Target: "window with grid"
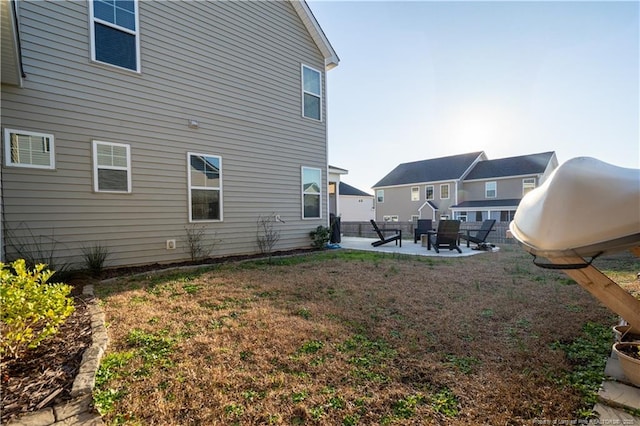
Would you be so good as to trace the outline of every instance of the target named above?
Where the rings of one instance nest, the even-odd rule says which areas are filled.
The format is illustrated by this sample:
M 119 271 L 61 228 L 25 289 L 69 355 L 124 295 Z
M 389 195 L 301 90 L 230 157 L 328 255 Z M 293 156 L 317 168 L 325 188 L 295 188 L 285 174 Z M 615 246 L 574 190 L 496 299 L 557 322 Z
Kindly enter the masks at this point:
M 535 189 L 536 185 L 536 181 L 535 178 L 527 178 L 523 179 L 523 190 L 522 194 L 523 196 L 534 189 Z
M 303 218 L 308 219 L 321 217 L 321 185 L 322 173 L 321 169 L 306 167 L 302 167 L 302 188 L 303 210 Z
M 92 55 L 92 60 L 139 72 L 140 68 L 138 17 L 138 0 L 90 0 Z
M 441 185 L 440 186 L 440 199 L 449 199 L 449 184 L 443 184 Z
M 427 185 L 426 188 L 425 194 L 426 196 L 426 200 L 433 200 L 434 198 L 434 186 L 432 185 Z
M 131 174 L 130 151 L 129 145 L 123 144 L 98 141 L 93 141 L 94 190 L 97 192 L 131 192 Z
M 8 129 L 4 129 L 5 165 L 9 166 L 20 167 L 48 169 L 54 169 L 54 136 L 50 134 L 46 134 L 27 131 Z
M 322 100 L 321 85 L 321 72 L 302 64 L 302 93 L 303 115 L 305 117 L 317 120 L 321 120 Z
M 497 196 L 497 184 L 494 180 L 493 182 L 486 182 L 485 185 L 485 198 L 496 198 Z
M 189 214 L 190 221 L 222 221 L 222 161 L 220 156 L 194 153 L 187 153 L 188 158 Z

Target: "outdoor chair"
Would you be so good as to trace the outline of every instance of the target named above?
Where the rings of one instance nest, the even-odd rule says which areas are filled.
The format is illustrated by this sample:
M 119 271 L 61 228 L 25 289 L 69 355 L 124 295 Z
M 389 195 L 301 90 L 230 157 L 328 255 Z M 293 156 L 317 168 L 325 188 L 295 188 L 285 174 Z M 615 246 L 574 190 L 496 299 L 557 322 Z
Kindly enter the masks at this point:
M 440 220 L 438 224 L 438 228 L 436 232 L 430 233 L 430 238 L 434 238 L 429 242 L 434 249 L 438 254 L 440 248 L 444 247 L 450 250 L 456 250 L 460 253 L 463 253 L 459 246 L 459 240 L 460 220 Z
M 394 241 L 398 246 L 398 241 L 401 248 L 402 246 L 402 233 L 400 229 L 387 229 L 381 230 L 377 225 L 374 219 L 370 220 L 373 227 L 379 238 L 379 240 L 372 243 L 372 246 L 377 247 L 384 244 Z M 394 232 L 395 234 L 386 238 L 383 232 Z
M 414 243 L 417 243 L 420 239 L 422 234 L 426 234 L 429 232 L 427 231 L 432 231 L 432 220 L 430 219 L 418 219 L 417 223 L 417 227 L 414 230 Z
M 467 229 L 465 234 L 461 234 L 460 238 L 467 241 L 467 247 L 469 247 L 471 242 L 476 243 L 478 248 L 484 249 L 489 247 L 486 241 L 489 234 L 492 230 L 495 224 L 496 220 L 495 219 L 483 220 L 481 227 L 477 230 Z

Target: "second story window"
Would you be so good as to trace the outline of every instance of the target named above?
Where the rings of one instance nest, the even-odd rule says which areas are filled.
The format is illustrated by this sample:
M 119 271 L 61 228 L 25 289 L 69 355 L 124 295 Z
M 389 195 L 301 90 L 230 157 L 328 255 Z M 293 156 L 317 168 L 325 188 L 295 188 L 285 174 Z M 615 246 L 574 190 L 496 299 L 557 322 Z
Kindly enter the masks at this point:
M 449 184 L 443 184 L 441 185 L 440 186 L 440 199 L 449 199 Z
M 91 56 L 92 60 L 109 64 L 126 69 L 138 72 L 140 71 L 138 20 L 138 2 L 134 0 L 94 0 L 89 2 L 91 18 L 91 35 L 92 49 Z
M 322 101 L 321 86 L 321 73 L 316 70 L 302 64 L 302 96 L 303 116 L 311 119 L 321 120 Z
M 425 191 L 426 196 L 426 200 L 433 200 L 434 198 L 434 187 L 433 185 L 430 185 L 426 186 L 426 193 Z
M 419 201 L 420 199 L 420 194 L 419 187 L 415 186 L 417 187 L 411 187 L 411 201 Z
M 523 180 L 523 190 L 522 195 L 524 196 L 525 195 L 536 187 L 536 183 L 535 178 L 526 178 L 524 179 Z
M 485 198 L 496 198 L 497 196 L 497 184 L 494 180 L 493 182 L 486 182 L 485 185 Z
M 376 193 L 376 199 L 378 203 L 384 203 L 384 190 L 377 190 Z

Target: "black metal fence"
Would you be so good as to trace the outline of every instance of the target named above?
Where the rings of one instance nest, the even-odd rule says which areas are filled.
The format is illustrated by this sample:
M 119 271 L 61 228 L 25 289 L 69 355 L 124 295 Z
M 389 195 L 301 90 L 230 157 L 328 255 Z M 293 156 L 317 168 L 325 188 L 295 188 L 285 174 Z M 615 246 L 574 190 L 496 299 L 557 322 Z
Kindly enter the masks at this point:
M 370 222 L 343 222 L 341 224 L 341 232 L 343 236 L 361 237 L 370 238 L 378 238 Z M 516 244 L 516 239 L 506 237 L 506 232 L 509 226 L 509 222 L 497 222 L 488 237 L 486 241 L 497 244 Z M 402 230 L 403 240 L 413 240 L 415 224 L 411 222 L 376 222 L 381 229 L 398 229 Z M 461 225 L 461 230 L 468 229 L 479 229 L 483 222 L 463 222 Z M 433 226 L 437 230 L 437 222 L 434 221 Z

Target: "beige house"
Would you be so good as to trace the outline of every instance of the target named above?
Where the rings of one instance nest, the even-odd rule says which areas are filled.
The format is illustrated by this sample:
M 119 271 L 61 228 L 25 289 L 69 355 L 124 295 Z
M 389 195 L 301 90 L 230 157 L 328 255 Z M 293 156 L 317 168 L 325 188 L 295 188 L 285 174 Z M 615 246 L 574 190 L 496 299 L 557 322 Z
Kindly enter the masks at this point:
M 1 178 L 3 259 L 9 260 L 24 252 L 54 253 L 58 263 L 78 263 L 83 249 L 98 245 L 109 248 L 109 266 L 178 261 L 189 258 L 186 229 L 204 230 L 206 242 L 216 242 L 212 254 L 217 256 L 257 252 L 256 229 L 259 216 L 278 215 L 282 222 L 275 223 L 280 235 L 275 251 L 310 246 L 309 231 L 328 222 L 326 72 L 338 64 L 339 59 L 304 1 L 244 2 L 184 2 L 20 1 L 0 0 L 2 19 L 2 104 L 1 117 L 3 144 Z
M 375 207 L 374 196 L 366 192 L 352 186 L 344 182 L 340 182 L 340 217 L 343 222 L 367 222 L 375 218 Z
M 418 219 L 459 219 L 463 221 L 481 221 L 487 219 L 495 219 L 502 222 L 510 222 L 523 195 L 541 184 L 559 164 L 554 152 L 549 152 L 489 160 L 483 151 L 401 164 L 395 168 L 374 186 L 376 205 L 376 221 L 414 221 Z

